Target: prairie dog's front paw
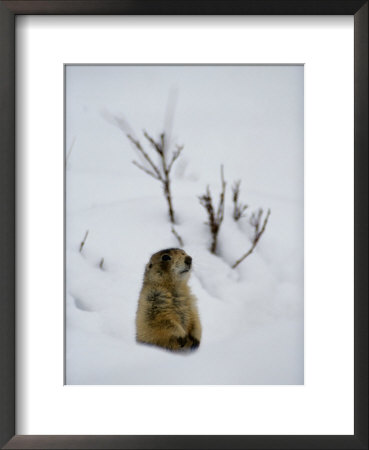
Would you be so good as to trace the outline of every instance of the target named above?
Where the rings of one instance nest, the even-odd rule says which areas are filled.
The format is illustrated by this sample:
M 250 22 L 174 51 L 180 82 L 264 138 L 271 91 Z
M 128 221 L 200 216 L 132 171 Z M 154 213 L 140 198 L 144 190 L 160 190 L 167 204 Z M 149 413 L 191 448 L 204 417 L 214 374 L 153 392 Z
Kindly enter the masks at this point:
M 187 337 L 178 337 L 177 339 L 178 345 L 182 348 L 186 345 L 187 341 Z
M 196 338 L 190 335 L 189 338 L 190 338 L 192 342 L 191 347 L 191 349 L 197 349 L 200 345 L 200 341 Z

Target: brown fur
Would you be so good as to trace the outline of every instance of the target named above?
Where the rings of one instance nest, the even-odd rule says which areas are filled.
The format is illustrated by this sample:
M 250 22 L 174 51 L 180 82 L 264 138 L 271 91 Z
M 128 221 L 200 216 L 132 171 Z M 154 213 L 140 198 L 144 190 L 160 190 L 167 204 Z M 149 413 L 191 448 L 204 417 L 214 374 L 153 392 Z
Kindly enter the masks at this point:
M 172 350 L 178 350 L 198 347 L 201 339 L 201 326 L 196 305 L 196 297 L 192 295 L 187 283 L 191 268 L 191 259 L 183 250 L 175 248 L 162 250 L 152 255 L 145 269 L 144 280 L 139 299 L 136 322 L 137 341 L 163 347 Z

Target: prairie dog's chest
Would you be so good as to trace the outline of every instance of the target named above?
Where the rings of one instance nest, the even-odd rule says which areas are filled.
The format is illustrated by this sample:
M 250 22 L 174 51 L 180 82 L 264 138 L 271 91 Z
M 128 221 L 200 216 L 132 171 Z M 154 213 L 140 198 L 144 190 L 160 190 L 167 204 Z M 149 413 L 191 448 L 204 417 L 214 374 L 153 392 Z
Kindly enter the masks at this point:
M 190 320 L 191 311 L 189 298 L 184 296 L 179 295 L 177 296 L 173 296 L 171 300 L 171 307 L 173 311 L 173 313 L 177 316 L 177 320 L 186 328 Z
M 174 310 L 178 310 L 178 311 L 189 308 L 189 298 L 183 295 L 177 294 L 171 296 L 170 302 Z
M 172 294 L 154 292 L 146 297 L 146 307 L 147 315 L 151 320 L 171 316 L 176 320 L 180 321 L 183 325 L 187 324 L 190 318 L 191 310 L 190 300 L 188 296 L 181 295 L 176 293 Z

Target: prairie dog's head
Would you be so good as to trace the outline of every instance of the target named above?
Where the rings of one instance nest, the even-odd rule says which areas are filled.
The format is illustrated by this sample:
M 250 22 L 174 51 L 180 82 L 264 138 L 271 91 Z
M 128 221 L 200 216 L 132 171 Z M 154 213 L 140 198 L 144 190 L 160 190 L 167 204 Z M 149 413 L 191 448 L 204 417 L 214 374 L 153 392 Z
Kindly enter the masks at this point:
M 169 249 L 162 250 L 152 255 L 145 269 L 145 281 L 162 283 L 163 282 L 169 282 L 176 283 L 185 282 L 189 279 L 192 263 L 192 258 L 181 249 L 177 248 L 171 248 Z

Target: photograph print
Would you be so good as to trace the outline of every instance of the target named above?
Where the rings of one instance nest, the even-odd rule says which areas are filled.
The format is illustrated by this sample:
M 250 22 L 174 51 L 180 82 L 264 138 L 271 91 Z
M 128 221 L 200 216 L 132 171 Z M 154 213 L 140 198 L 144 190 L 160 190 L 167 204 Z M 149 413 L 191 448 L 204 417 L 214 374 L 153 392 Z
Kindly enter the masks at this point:
M 304 385 L 304 65 L 65 65 L 65 383 L 70 385 Z

